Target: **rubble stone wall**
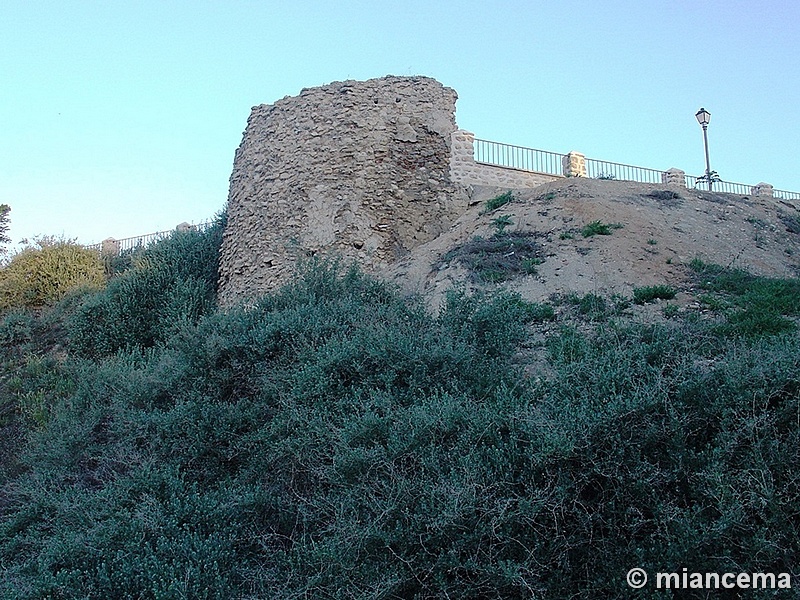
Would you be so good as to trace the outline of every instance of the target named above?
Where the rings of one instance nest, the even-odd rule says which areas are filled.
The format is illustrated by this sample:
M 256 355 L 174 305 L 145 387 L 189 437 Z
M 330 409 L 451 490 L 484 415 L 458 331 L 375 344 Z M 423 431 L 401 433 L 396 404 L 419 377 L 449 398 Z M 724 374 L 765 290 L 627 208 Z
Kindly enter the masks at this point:
M 219 294 L 222 306 L 248 300 L 287 282 L 301 257 L 327 253 L 357 261 L 369 271 L 393 262 L 413 248 L 436 237 L 467 208 L 465 189 L 450 178 L 451 137 L 455 129 L 455 91 L 428 77 L 389 77 L 364 81 L 344 81 L 302 91 L 299 95 L 253 108 L 234 160 L 228 202 L 228 222 L 221 249 Z
M 465 130 L 457 130 L 452 133 L 451 154 L 451 176 L 453 181 L 467 185 L 474 185 L 504 187 L 519 189 L 533 188 L 548 182 L 558 180 L 560 176 L 486 164 L 476 162 L 474 158 L 474 134 Z

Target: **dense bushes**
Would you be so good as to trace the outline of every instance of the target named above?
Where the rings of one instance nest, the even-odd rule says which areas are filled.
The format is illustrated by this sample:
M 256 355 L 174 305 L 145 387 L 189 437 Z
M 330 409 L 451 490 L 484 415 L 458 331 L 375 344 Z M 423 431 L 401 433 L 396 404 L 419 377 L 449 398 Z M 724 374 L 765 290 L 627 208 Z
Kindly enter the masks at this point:
M 39 307 L 57 301 L 73 289 L 79 287 L 98 289 L 104 285 L 103 266 L 98 254 L 70 241 L 43 238 L 14 256 L 5 267 L 0 268 L 0 310 L 15 307 Z
M 69 359 L 59 366 L 65 380 L 38 426 L 30 429 L 19 469 L 0 475 L 0 596 L 19 598 L 630 598 L 624 574 L 635 565 L 651 571 L 792 572 L 799 548 L 800 384 L 800 343 L 793 333 L 745 343 L 717 336 L 713 324 L 691 319 L 658 325 L 626 324 L 612 320 L 549 332 L 540 368 L 525 375 L 512 366 L 516 349 L 551 312 L 511 294 L 475 296 L 453 293 L 437 318 L 376 280 L 332 264 L 310 263 L 296 281 L 250 308 L 177 319 L 149 345 L 138 341 L 102 357 Z M 24 344 L 33 325 L 19 317 L 0 331 Z M 159 298 L 177 297 L 178 279 L 159 284 Z M 686 589 L 681 598 L 706 598 L 705 594 Z M 637 597 L 663 597 L 647 587 Z
M 215 307 L 219 247 L 224 226 L 224 216 L 220 216 L 213 226 L 202 232 L 192 231 L 176 232 L 133 256 L 132 267 L 112 278 L 104 292 L 89 297 L 72 322 L 72 346 L 79 354 L 89 357 L 98 357 L 113 353 L 120 349 L 147 348 L 165 340 L 181 323 L 193 323 Z

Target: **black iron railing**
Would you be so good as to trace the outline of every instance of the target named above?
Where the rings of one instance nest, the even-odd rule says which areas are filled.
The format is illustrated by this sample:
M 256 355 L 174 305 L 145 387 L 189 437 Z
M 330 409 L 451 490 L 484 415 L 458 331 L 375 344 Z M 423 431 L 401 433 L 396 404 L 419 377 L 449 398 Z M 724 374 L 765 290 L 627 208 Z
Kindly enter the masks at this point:
M 478 163 L 501 167 L 561 176 L 563 172 L 562 160 L 566 155 L 547 151 L 478 139 L 474 139 L 474 160 Z M 662 183 L 664 171 L 607 161 L 585 158 L 586 176 L 597 179 L 609 179 L 647 183 Z M 753 194 L 753 185 L 717 180 L 712 182 L 712 191 L 744 195 Z M 707 182 L 701 177 L 685 175 L 685 187 L 701 189 L 707 188 Z M 773 190 L 773 197 L 785 200 L 800 201 L 800 192 L 781 190 Z
M 585 159 L 585 164 L 587 173 L 587 177 L 599 179 L 612 179 L 628 181 L 634 181 L 646 183 L 662 183 L 662 171 L 630 165 L 594 159 Z
M 564 155 L 545 151 L 478 139 L 474 139 L 474 159 L 477 163 L 481 163 L 515 169 L 555 175 L 562 175 L 562 159 Z
M 115 251 L 122 252 L 132 250 L 138 247 L 143 248 L 154 242 L 165 238 L 174 233 L 176 229 L 164 231 L 154 233 L 113 240 Z M 211 226 L 215 221 L 209 220 L 190 226 L 191 230 L 203 231 Z M 98 251 L 102 251 L 103 247 L 103 242 L 86 245 L 85 248 Z

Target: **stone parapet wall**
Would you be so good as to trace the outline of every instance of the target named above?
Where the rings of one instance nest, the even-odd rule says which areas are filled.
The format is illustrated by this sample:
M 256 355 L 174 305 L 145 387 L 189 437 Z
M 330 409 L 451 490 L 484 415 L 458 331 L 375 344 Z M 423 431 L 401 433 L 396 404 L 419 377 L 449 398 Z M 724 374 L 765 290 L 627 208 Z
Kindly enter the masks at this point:
M 467 200 L 462 186 L 456 185 L 450 178 L 451 135 L 455 128 L 455 91 L 428 77 L 389 77 L 364 81 L 344 81 L 302 91 L 300 95 L 253 108 L 234 161 L 228 201 L 228 223 L 221 248 L 219 297 L 223 306 L 256 297 L 288 281 L 295 269 L 299 258 L 324 253 L 355 260 L 369 271 L 393 262 L 413 248 L 436 237 L 465 210 Z
M 548 182 L 559 179 L 559 176 L 479 163 L 474 160 L 474 134 L 464 130 L 457 130 L 452 133 L 450 171 L 452 181 L 466 185 L 479 185 L 514 188 L 519 189 L 533 188 Z

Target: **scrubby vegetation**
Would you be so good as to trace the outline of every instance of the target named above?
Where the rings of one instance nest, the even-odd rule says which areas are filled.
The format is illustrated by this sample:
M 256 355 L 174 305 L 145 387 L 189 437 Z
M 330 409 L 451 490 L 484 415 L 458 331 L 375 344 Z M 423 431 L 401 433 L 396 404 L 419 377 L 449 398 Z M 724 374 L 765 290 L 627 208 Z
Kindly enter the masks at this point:
M 543 249 L 536 239 L 536 234 L 529 231 L 506 231 L 507 227 L 513 224 L 512 215 L 503 215 L 492 220 L 492 224 L 495 228 L 494 234 L 488 238 L 477 236 L 470 241 L 451 250 L 442 257 L 440 264 L 445 264 L 455 261 L 467 268 L 473 281 L 487 283 L 501 283 L 521 274 L 533 275 L 537 274 L 537 267 L 544 262 Z
M 634 566 L 656 571 L 796 573 L 800 544 L 800 381 L 800 340 L 795 332 L 766 330 L 759 336 L 720 334 L 716 320 L 677 318 L 651 325 L 621 319 L 602 298 L 591 294 L 571 301 L 588 319 L 539 325 L 554 312 L 509 293 L 452 293 L 438 316 L 383 283 L 334 263 L 309 262 L 294 282 L 247 309 L 216 311 L 212 296 L 219 229 L 176 236 L 147 250 L 100 292 L 72 293 L 50 309 L 5 311 L 0 320 L 0 598 L 38 598 L 354 598 L 632 598 L 624 576 Z M 716 271 L 705 273 L 711 294 L 730 294 L 733 310 L 743 310 L 747 293 Z M 540 368 L 522 370 L 518 349 L 537 345 L 545 358 Z M 704 590 L 681 590 L 681 598 L 706 598 Z M 662 598 L 649 586 L 636 594 L 642 598 Z M 748 597 L 772 598 L 772 590 Z
M 510 190 L 506 192 L 486 201 L 484 211 L 482 212 L 486 213 L 491 212 L 507 204 L 513 200 L 513 194 Z
M 671 299 L 675 297 L 677 292 L 673 287 L 661 284 L 663 285 L 660 285 L 637 287 L 633 289 L 633 301 L 637 304 L 645 304 L 660 299 Z
M 800 279 L 781 279 L 758 277 L 740 269 L 728 269 L 696 259 L 689 264 L 697 277 L 699 286 L 710 293 L 702 298 L 707 305 L 721 312 L 727 321 L 717 330 L 722 334 L 735 337 L 760 337 L 766 334 L 773 334 L 785 331 L 794 331 L 798 325 L 793 318 L 800 315 Z
M 611 235 L 613 229 L 618 229 L 622 227 L 622 225 L 618 223 L 608 224 L 598 220 L 589 223 L 581 229 L 581 233 L 584 238 L 596 235 Z
M 113 263 L 112 273 L 116 272 L 118 276 L 112 277 L 105 292 L 88 297 L 71 320 L 71 347 L 80 355 L 86 357 L 100 357 L 115 353 L 119 350 L 141 350 L 165 341 L 183 325 L 197 323 L 200 318 L 214 310 L 218 271 L 218 255 L 224 223 L 224 216 L 206 232 L 189 231 L 179 232 L 143 251 L 124 256 Z
M 98 253 L 87 249 L 69 240 L 42 238 L 12 257 L 8 264 L 0 269 L 0 309 L 19 307 L 40 307 L 54 302 L 62 298 L 73 289 L 80 287 L 95 289 L 101 288 L 105 284 L 103 265 Z

